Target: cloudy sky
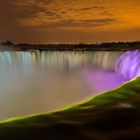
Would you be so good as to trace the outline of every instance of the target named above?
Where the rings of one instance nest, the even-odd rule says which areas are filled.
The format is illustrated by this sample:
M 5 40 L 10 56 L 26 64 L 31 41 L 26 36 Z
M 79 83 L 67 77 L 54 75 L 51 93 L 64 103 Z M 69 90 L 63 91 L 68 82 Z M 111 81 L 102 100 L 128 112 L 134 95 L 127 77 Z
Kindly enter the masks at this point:
M 18 43 L 77 43 L 81 42 L 86 43 L 90 43 L 112 41 L 129 41 L 140 40 L 140 0 L 0 0 L 0 41 L 11 40 Z

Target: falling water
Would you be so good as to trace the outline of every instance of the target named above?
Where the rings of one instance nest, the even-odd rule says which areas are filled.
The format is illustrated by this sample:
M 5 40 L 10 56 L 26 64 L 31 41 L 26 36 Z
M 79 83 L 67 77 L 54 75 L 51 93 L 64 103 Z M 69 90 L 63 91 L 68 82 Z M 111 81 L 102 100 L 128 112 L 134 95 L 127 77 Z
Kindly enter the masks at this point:
M 129 80 L 137 76 L 140 76 L 140 51 L 128 51 L 130 52 L 126 52 L 120 56 L 116 63 L 116 67 L 115 71 L 122 75 L 126 80 Z
M 135 77 L 140 75 L 140 52 L 138 51 L 123 52 L 119 51 L 112 52 L 112 51 L 99 51 L 91 52 L 93 51 L 64 52 L 40 51 L 28 52 L 6 52 L 2 51 L 4 52 L 0 52 L 0 112 L 0 120 L 6 119 L 6 118 L 39 113 L 43 113 L 57 109 L 83 100 L 88 97 L 110 90 Z

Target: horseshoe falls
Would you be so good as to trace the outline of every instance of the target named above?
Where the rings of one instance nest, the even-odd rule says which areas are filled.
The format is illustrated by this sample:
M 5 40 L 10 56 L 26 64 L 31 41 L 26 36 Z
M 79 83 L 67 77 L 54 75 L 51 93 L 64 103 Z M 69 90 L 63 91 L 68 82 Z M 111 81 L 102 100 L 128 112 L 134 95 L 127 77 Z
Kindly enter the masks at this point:
M 31 114 L 45 113 L 49 111 L 53 111 L 83 100 L 90 97 L 101 93 L 115 88 L 132 79 L 140 75 L 140 52 L 138 50 L 129 52 L 119 51 L 67 51 L 63 52 L 55 51 L 35 51 L 31 52 L 19 51 L 15 52 L 9 51 L 10 52 L 2 51 L 0 53 L 0 117 L 0 121 L 8 118 L 13 117 L 23 116 Z

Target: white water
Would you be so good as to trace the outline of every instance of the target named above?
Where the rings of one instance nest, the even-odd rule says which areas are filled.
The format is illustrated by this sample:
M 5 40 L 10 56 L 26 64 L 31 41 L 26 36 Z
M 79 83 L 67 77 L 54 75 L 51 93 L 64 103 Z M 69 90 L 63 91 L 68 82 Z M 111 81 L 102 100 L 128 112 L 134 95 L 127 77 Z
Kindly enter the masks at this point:
M 114 88 L 121 84 L 125 81 L 122 76 L 114 71 L 116 62 L 123 52 L 40 52 L 0 52 L 0 120 L 2 120 L 13 117 L 29 115 L 31 114 L 44 113 L 54 110 L 59 109 L 65 106 L 82 101 L 86 98 Z

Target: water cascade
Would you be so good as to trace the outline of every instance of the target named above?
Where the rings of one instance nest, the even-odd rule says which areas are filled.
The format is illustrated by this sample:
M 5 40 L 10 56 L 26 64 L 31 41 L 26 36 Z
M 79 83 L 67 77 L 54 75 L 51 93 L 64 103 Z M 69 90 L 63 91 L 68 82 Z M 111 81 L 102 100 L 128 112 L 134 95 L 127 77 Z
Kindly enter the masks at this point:
M 39 113 L 46 113 L 46 112 L 62 108 L 63 107 L 77 102 L 82 101 L 86 98 L 110 90 L 119 86 L 125 82 L 135 77 L 140 75 L 140 52 L 136 50 L 136 51 L 125 52 L 117 51 L 99 51 L 91 52 L 93 51 L 63 52 L 44 51 L 40 52 L 39 51 L 29 52 L 24 52 L 19 51 L 15 52 L 10 51 L 8 52 L 4 51 L 0 52 L 0 113 L 0 121 L 7 118 Z
M 118 52 L 108 51 L 110 52 L 104 51 L 86 52 L 50 52 L 45 51 L 41 52 L 37 51 L 33 52 L 0 52 L 0 65 L 7 66 L 15 67 L 29 68 L 33 66 L 37 66 L 40 65 L 41 67 L 48 68 L 55 67 L 63 70 L 65 69 L 69 69 L 89 64 L 95 67 L 101 68 L 101 69 L 109 71 L 116 71 L 116 72 L 121 74 L 124 78 L 124 79 L 129 80 L 135 77 L 136 76 L 140 75 L 140 52 L 136 50 L 136 51 L 123 52 L 119 51 Z

